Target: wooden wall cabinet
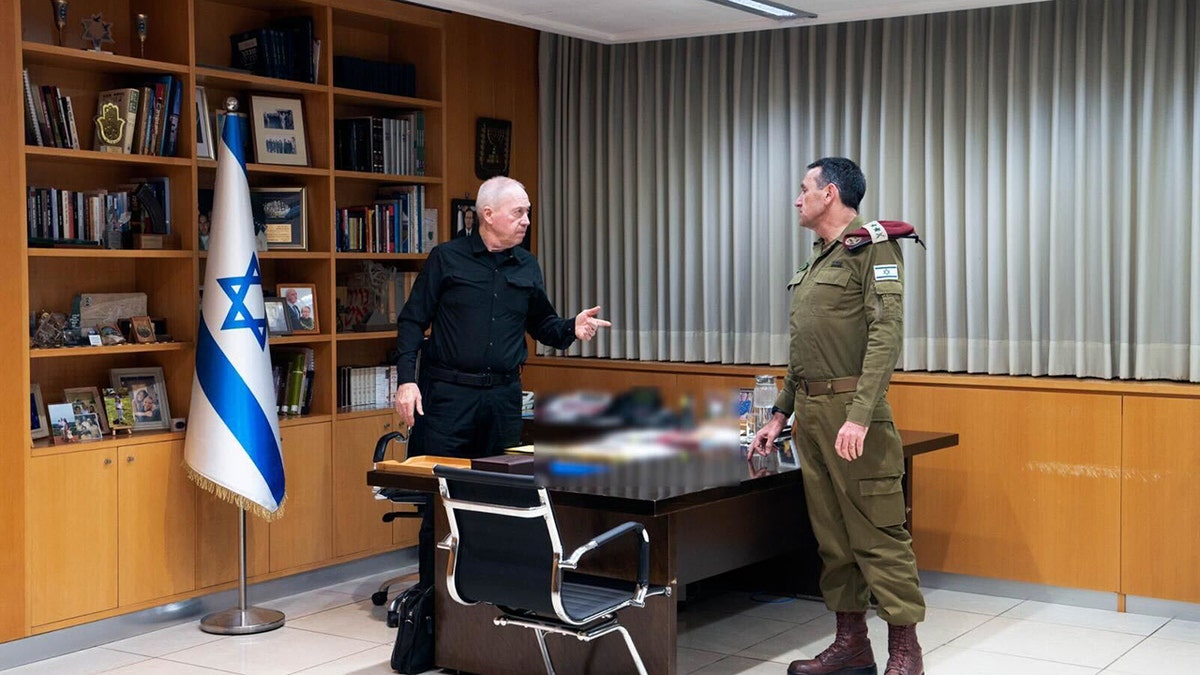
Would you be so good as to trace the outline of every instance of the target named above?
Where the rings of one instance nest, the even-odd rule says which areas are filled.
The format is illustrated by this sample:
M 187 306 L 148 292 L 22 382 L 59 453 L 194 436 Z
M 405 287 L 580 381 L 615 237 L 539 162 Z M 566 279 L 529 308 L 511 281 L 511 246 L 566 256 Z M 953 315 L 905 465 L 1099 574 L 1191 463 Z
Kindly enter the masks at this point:
M 183 443 L 179 440 L 135 445 L 96 448 L 35 457 L 31 462 L 30 525 L 34 626 L 191 591 L 195 586 L 195 530 L 193 486 L 182 467 Z

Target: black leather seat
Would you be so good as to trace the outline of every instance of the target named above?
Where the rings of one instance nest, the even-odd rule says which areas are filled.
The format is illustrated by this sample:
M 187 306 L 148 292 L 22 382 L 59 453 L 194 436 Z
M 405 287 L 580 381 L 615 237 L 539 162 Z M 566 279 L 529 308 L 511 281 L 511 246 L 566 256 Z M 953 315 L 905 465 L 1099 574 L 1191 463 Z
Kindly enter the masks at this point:
M 630 521 L 601 534 L 574 551 L 569 558 L 565 557 L 547 490 L 538 487 L 534 477 L 435 466 L 434 470 L 449 521 L 450 533 L 438 546 L 449 551 L 447 590 L 452 599 L 462 604 L 488 603 L 502 611 L 494 621 L 497 626 L 512 625 L 534 630 L 549 675 L 555 673 L 545 642 L 546 633 L 569 636 L 586 642 L 617 631 L 624 639 L 639 674 L 647 673 L 628 631 L 618 623 L 615 613 L 624 607 L 643 607 L 648 596 L 669 594 L 669 588 L 649 585 L 649 538 L 642 524 Z M 583 555 L 627 533 L 638 536 L 638 571 L 636 581 L 608 579 L 575 572 Z

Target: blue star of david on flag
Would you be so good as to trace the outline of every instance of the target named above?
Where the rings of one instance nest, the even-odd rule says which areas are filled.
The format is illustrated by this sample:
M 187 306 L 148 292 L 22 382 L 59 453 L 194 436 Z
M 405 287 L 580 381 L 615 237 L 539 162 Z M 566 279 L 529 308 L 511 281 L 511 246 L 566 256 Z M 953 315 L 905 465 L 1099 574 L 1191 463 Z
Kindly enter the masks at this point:
M 265 349 L 267 336 L 265 315 L 261 318 L 255 318 L 245 303 L 250 289 L 255 286 L 261 286 L 261 276 L 257 256 L 252 254 L 246 273 L 242 276 L 218 278 L 218 283 L 231 301 L 231 307 L 221 326 L 222 331 L 249 328 L 257 339 L 261 348 Z

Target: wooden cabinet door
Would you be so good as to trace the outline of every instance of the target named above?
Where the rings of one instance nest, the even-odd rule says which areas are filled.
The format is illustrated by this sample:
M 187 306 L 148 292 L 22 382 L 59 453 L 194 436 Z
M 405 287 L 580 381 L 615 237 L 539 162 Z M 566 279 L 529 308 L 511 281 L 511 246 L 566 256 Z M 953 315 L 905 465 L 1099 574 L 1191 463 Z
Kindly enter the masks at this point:
M 332 557 L 332 520 L 333 508 L 332 485 L 332 422 L 290 426 L 281 429 L 286 480 L 286 496 L 284 515 L 270 524 L 270 572 L 276 572 L 326 561 Z
M 117 452 L 119 505 L 118 510 L 119 571 L 118 582 L 120 606 L 129 605 L 194 590 L 196 562 L 195 485 L 187 476 L 183 464 L 183 440 L 175 440 L 119 447 Z
M 373 450 L 379 438 L 394 428 L 391 414 L 336 421 L 334 429 L 335 446 L 333 454 L 334 553 L 338 557 L 366 551 L 391 549 L 393 540 L 392 525 L 382 521 L 383 515 L 391 511 L 391 502 L 375 499 L 372 491 L 366 482 L 366 473 L 371 468 Z M 393 459 L 396 442 L 389 446 L 387 459 Z
M 116 448 L 35 457 L 30 460 L 28 499 L 28 518 L 30 550 L 32 625 L 37 626 L 117 607 L 117 584 L 117 479 Z

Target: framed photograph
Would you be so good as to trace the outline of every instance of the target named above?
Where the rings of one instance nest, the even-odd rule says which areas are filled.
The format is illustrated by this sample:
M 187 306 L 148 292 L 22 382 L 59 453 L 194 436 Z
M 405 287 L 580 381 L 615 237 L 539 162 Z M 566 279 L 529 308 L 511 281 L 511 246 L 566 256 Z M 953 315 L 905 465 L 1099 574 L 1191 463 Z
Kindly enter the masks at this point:
M 64 400 L 72 405 L 77 423 L 85 415 L 95 415 L 95 424 L 101 429 L 101 434 L 108 433 L 109 429 L 105 407 L 99 391 L 96 387 L 80 387 L 64 389 Z
M 128 389 L 122 387 L 118 389 L 110 388 L 105 388 L 103 392 L 104 407 L 111 430 L 132 429 L 135 422 L 131 396 Z
M 134 316 L 130 318 L 131 324 L 130 332 L 133 343 L 152 343 L 156 342 L 156 335 L 154 326 L 149 316 Z
M 249 115 L 243 112 L 230 113 L 223 109 L 217 109 L 213 111 L 216 124 L 216 135 L 214 139 L 221 137 L 224 123 L 227 116 L 231 114 L 240 126 L 241 136 L 243 143 L 243 158 L 248 161 L 253 157 L 253 136 L 251 128 Z M 216 140 L 213 141 L 214 152 L 218 144 Z
M 273 336 L 280 335 L 290 335 L 292 331 L 288 318 L 288 310 L 283 299 L 279 298 L 264 298 L 264 305 L 269 335 Z
M 263 188 L 251 188 L 250 194 L 251 206 L 256 233 L 264 231 L 268 250 L 282 249 L 307 250 L 307 228 L 306 191 L 305 187 Z
M 508 175 L 512 128 L 511 121 L 482 117 L 477 119 L 475 173 L 481 181 L 497 176 L 504 176 Z
M 197 226 L 199 250 L 207 250 L 211 231 L 211 218 L 214 196 L 214 189 L 200 188 L 197 193 L 197 201 L 198 213 Z
M 302 99 L 256 94 L 250 96 L 251 122 L 254 135 L 256 163 L 301 166 L 308 166 L 308 155 L 305 140 Z
M 197 86 L 195 92 L 196 135 L 197 143 L 196 157 L 200 159 L 215 159 L 215 152 L 216 144 L 212 132 L 212 128 L 208 111 L 209 111 L 205 87 Z
M 455 234 L 453 236 L 456 238 L 469 236 L 474 233 L 477 223 L 476 204 L 474 200 L 460 199 L 451 199 L 451 213 L 454 219 L 453 225 Z
M 319 327 L 315 297 L 315 286 L 311 284 L 302 284 L 280 283 L 277 287 L 277 295 L 283 300 L 287 319 L 293 333 L 298 334 L 314 334 L 319 332 Z
M 60 403 L 48 405 L 48 411 L 50 418 L 54 444 L 70 443 L 79 440 L 73 406 L 69 403 Z
M 170 415 L 162 367 L 111 369 L 110 374 L 113 389 L 127 388 L 130 397 L 135 431 L 159 429 L 168 429 L 170 425 Z
M 39 384 L 33 383 L 30 388 L 30 427 L 32 440 L 47 438 L 50 434 L 50 428 L 47 416 L 46 409 Z

